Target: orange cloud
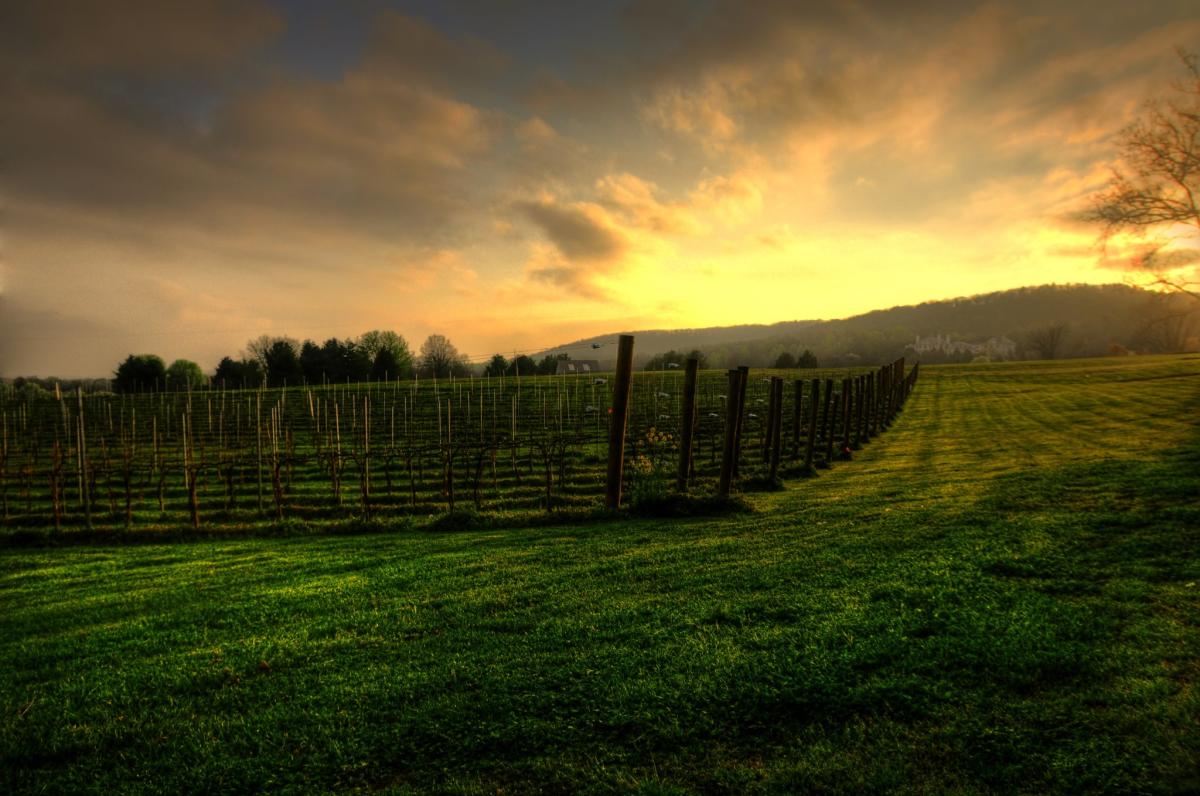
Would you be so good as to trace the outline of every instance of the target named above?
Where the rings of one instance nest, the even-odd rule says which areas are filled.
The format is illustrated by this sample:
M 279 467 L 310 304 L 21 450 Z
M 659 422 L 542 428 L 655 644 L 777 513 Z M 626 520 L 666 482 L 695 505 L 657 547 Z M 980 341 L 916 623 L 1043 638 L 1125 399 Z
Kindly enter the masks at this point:
M 601 202 L 619 214 L 624 223 L 656 233 L 669 234 L 697 234 L 705 229 L 686 203 L 666 201 L 660 198 L 662 192 L 657 185 L 626 172 L 606 176 L 598 180 L 595 187 Z

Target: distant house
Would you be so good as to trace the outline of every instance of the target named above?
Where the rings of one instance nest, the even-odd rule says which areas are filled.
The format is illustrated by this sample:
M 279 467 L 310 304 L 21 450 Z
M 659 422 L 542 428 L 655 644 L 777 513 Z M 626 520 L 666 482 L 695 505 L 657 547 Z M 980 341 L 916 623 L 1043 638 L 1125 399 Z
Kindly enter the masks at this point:
M 952 340 L 949 335 L 936 334 L 928 337 L 917 337 L 914 343 L 910 343 L 905 347 L 915 350 L 918 354 L 934 352 L 940 352 L 951 355 L 958 354 L 984 355 L 997 359 L 1013 359 L 1016 352 L 1016 343 L 1005 336 L 998 338 L 993 337 L 982 343 L 974 343 Z
M 600 371 L 599 360 L 558 360 L 556 370 L 556 375 L 573 374 L 588 374 Z

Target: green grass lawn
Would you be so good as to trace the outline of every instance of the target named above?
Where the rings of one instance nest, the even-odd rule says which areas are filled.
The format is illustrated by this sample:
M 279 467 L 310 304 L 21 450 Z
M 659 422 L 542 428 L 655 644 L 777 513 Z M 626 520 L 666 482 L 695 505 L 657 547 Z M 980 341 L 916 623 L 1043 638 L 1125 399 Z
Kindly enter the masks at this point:
M 1192 356 L 928 368 L 895 426 L 845 463 L 779 492 L 752 495 L 754 514 L 686 521 L 643 520 L 483 532 L 384 534 L 0 551 L 0 791 L 46 793 L 312 791 L 479 793 L 1112 792 L 1197 792 L 1200 786 L 1200 359 Z

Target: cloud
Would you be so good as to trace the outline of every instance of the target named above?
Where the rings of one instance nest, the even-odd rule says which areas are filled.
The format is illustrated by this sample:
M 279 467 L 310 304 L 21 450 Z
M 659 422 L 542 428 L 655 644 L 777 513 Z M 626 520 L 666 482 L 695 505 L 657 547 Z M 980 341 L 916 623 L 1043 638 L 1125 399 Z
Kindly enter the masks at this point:
M 728 147 L 738 133 L 738 124 L 734 121 L 733 111 L 729 108 L 731 89 L 717 80 L 710 80 L 700 86 L 687 89 L 678 85 L 668 85 L 658 90 L 652 100 L 643 109 L 644 117 L 665 130 L 694 138 L 710 151 L 721 151 Z
M 509 66 L 509 57 L 484 40 L 473 36 L 450 38 L 424 20 L 393 11 L 383 11 L 374 21 L 372 38 L 363 64 L 366 70 L 396 79 L 449 88 L 488 83 Z
M 317 308 L 366 296 L 385 279 L 376 271 L 420 248 L 448 248 L 487 224 L 478 210 L 488 204 L 476 165 L 505 133 L 504 116 L 460 98 L 504 67 L 493 48 L 469 37 L 449 39 L 427 25 L 385 12 L 362 57 L 334 76 L 319 79 L 264 67 L 265 49 L 282 24 L 276 13 L 252 3 L 201 2 L 187 5 L 130 3 L 130 16 L 112 13 L 89 27 L 93 3 L 78 6 L 78 16 L 63 22 L 51 12 L 75 9 L 61 4 L 5 6 L 20 25 L 0 25 L 0 36 L 44 37 L 13 64 L 12 51 L 0 57 L 6 106 L 14 110 L 0 129 L 0 148 L 6 159 L 5 293 L 21 297 L 21 308 L 50 307 L 72 321 L 63 328 L 102 328 L 115 335 L 150 340 L 149 330 L 187 329 L 189 337 L 159 341 L 201 361 L 265 325 L 288 324 L 301 336 L 306 324 L 322 325 Z M 27 326 L 49 316 L 33 309 L 11 316 Z M 92 360 L 107 370 L 111 352 L 97 350 Z M 49 356 L 72 367 L 78 359 L 65 353 Z M 7 361 L 29 363 L 29 358 L 10 349 Z M 472 284 L 465 271 L 455 289 Z M 51 347 L 29 348 L 45 356 Z
M 471 43 L 449 42 L 421 24 L 406 25 L 394 15 L 384 15 L 384 31 L 362 64 L 333 81 L 278 77 L 223 96 L 197 120 L 150 100 L 116 98 L 92 84 L 49 79 L 44 61 L 35 62 L 9 89 L 10 106 L 21 109 L 0 132 L 0 144 L 12 166 L 5 171 L 15 214 L 36 206 L 39 213 L 58 212 L 126 237 L 130 226 L 174 242 L 188 237 L 219 250 L 240 239 L 244 253 L 312 249 L 303 239 L 321 230 L 334 237 L 350 233 L 380 242 L 428 243 L 449 232 L 473 201 L 478 179 L 464 170 L 491 148 L 502 127 L 496 115 L 455 97 L 439 75 L 453 64 L 470 61 Z M 424 71 L 395 50 L 404 43 L 430 59 Z M 239 32 L 247 22 L 227 5 L 221 27 Z M 129 58 L 114 50 L 107 62 L 98 49 L 87 61 L 122 64 Z M 123 39 L 100 36 L 114 49 Z M 244 14 L 254 21 L 254 8 L 246 5 Z
M 555 10 L 524 0 L 468 10 L 453 3 L 425 20 L 370 4 L 351 4 L 353 42 L 317 56 L 297 48 L 295 4 L 200 0 L 186 5 L 125 0 L 119 6 L 50 1 L 5 3 L 0 18 L 0 82 L 9 112 L 0 131 L 6 197 L 4 291 L 31 309 L 16 314 L 24 323 L 95 324 L 91 337 L 180 328 L 177 354 L 200 360 L 229 343 L 199 336 L 228 317 L 239 344 L 253 330 L 293 332 L 369 315 L 373 325 L 469 318 L 498 295 L 522 297 L 526 319 L 567 312 L 601 318 L 604 302 L 623 302 L 623 314 L 652 313 L 658 296 L 686 293 L 697 322 L 712 323 L 753 274 L 794 288 L 795 265 L 880 275 L 853 300 L 919 298 L 920 273 L 938 290 L 966 292 L 1019 277 L 1087 278 L 1091 264 L 1053 249 L 1092 237 L 1062 221 L 1104 180 L 1112 135 L 1178 72 L 1172 46 L 1200 40 L 1200 21 L 1185 3 L 1087 5 L 879 0 L 810 4 L 768 0 L 747 8 L 737 1 L 632 0 L 621 9 Z M 872 264 L 893 259 L 920 266 L 899 286 Z M 697 262 L 712 268 L 702 284 L 682 284 Z M 847 306 L 834 284 L 819 311 Z M 549 38 L 545 31 L 567 16 L 576 24 Z
M 940 223 L 957 212 L 976 191 L 998 179 L 1037 178 L 1061 166 L 1083 173 L 1109 153 L 1108 137 L 1124 124 L 1171 70 L 1172 46 L 1200 38 L 1200 21 L 1178 9 L 1138 15 L 1114 1 L 1095 13 L 1071 6 L 928 3 L 903 14 L 884 1 L 812 6 L 769 2 L 747 15 L 734 3 L 718 2 L 687 20 L 675 45 L 640 66 L 644 87 L 643 118 L 659 129 L 698 146 L 714 162 L 766 161 L 774 183 L 788 170 L 807 175 L 806 193 L 823 201 L 825 214 L 885 224 Z M 670 4 L 640 11 L 654 26 L 673 13 Z M 1027 201 L 1027 213 L 1051 200 L 1038 196 Z
M 542 231 L 564 257 L 573 263 L 590 264 L 605 264 L 618 260 L 627 248 L 626 241 L 611 222 L 602 208 L 594 204 L 582 203 L 563 205 L 549 199 L 541 199 L 516 203 L 516 209 Z
M 534 243 L 532 255 L 526 264 L 524 270 L 527 277 L 535 282 L 548 285 L 575 297 L 592 301 L 603 301 L 611 299 L 611 295 L 598 284 L 599 272 L 570 261 L 557 249 L 549 245 Z
M 693 205 L 709 213 L 722 218 L 725 222 L 745 220 L 758 212 L 763 205 L 763 192 L 759 181 L 748 171 L 740 171 L 725 175 L 716 175 L 702 179 L 690 193 L 689 198 Z
M 1136 273 L 1167 273 L 1179 271 L 1200 263 L 1200 250 L 1193 248 L 1165 248 L 1159 243 L 1137 243 L 1131 242 L 1121 246 L 1110 246 L 1096 262 L 1096 267 L 1102 269 Z
M 514 146 L 504 159 L 494 164 L 503 168 L 504 173 L 500 181 L 508 191 L 518 193 L 524 190 L 534 190 L 539 186 L 548 182 L 555 182 L 564 188 L 581 179 L 583 174 L 594 168 L 589 147 L 572 137 L 563 134 L 543 118 L 533 116 L 512 123 L 510 127 Z
M 155 0 L 126 0 L 120 4 L 91 2 L 87 0 L 41 0 L 37 2 L 7 2 L 0 18 L 0 54 L 0 63 L 8 62 L 10 78 L 23 79 L 34 71 L 62 76 L 80 75 L 80 70 L 98 70 L 102 72 L 173 74 L 228 67 L 278 35 L 283 30 L 283 18 L 268 4 L 251 0 L 191 0 L 186 3 L 166 3 Z
M 663 192 L 656 184 L 627 172 L 605 175 L 595 185 L 600 202 L 617 213 L 625 224 L 661 234 L 697 234 L 705 229 L 686 203 L 669 201 L 661 198 Z
M 561 138 L 555 129 L 543 119 L 535 116 L 518 123 L 514 129 L 515 135 L 524 147 L 532 149 L 555 145 Z

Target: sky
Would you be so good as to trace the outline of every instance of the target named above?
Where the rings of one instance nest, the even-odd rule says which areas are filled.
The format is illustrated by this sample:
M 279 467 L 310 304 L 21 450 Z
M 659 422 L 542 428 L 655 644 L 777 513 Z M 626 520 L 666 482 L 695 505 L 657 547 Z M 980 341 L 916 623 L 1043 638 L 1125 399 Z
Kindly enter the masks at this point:
M 1122 281 L 1122 257 L 1097 249 L 1097 231 L 1073 219 L 1109 178 L 1117 134 L 1183 74 L 1175 49 L 1200 50 L 1200 12 L 1193 0 L 994 3 L 875 0 L 817 3 L 704 0 L 426 2 L 213 0 L 14 1 L 0 9 L 0 224 L 0 375 L 106 376 L 131 352 L 195 360 L 207 371 L 263 333 L 321 340 L 392 328 L 416 350 L 427 335 L 441 332 L 471 356 L 532 351 L 607 332 L 844 317 L 879 308 L 1036 284 Z

